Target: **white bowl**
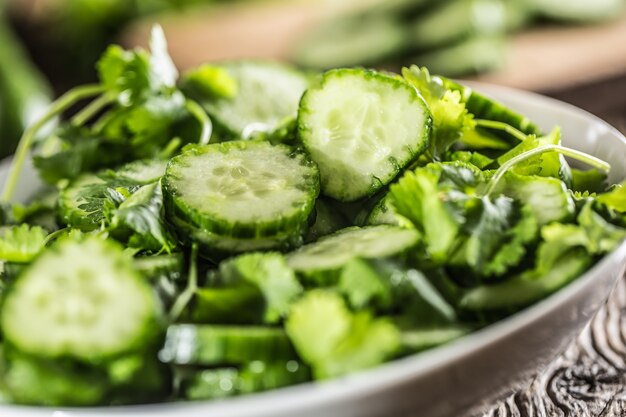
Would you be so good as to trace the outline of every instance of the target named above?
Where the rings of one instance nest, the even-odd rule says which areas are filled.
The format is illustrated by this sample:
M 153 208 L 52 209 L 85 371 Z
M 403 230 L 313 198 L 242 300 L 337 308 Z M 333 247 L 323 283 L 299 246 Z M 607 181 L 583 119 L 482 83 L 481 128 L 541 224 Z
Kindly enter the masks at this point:
M 573 283 L 546 299 L 508 318 L 447 345 L 343 378 L 321 383 L 311 383 L 270 392 L 211 402 L 179 403 L 142 406 L 58 410 L 54 409 L 13 406 L 0 406 L 0 417 L 154 417 L 165 416 L 188 417 L 335 417 L 422 416 L 436 417 L 469 415 L 499 396 L 508 392 L 531 374 L 547 364 L 585 324 L 606 298 L 617 279 L 623 273 L 626 259 L 626 242 L 622 244 Z M 529 117 L 547 131 L 556 125 L 561 126 L 565 145 L 594 155 L 611 163 L 610 182 L 618 182 L 626 177 L 626 139 L 616 130 L 595 116 L 567 104 L 531 93 L 500 87 L 471 83 L 472 87 L 499 100 Z M 32 169 L 28 169 L 18 190 L 19 199 L 27 199 L 38 184 Z M 0 166 L 0 184 L 6 176 L 7 164 Z

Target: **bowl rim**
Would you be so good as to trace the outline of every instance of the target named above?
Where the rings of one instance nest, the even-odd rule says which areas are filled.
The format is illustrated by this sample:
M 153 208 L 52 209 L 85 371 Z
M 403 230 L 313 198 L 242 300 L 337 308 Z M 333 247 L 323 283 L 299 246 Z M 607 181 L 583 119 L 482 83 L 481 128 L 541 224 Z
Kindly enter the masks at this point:
M 623 268 L 626 258 L 626 239 L 614 250 L 605 256 L 574 281 L 549 296 L 514 314 L 444 345 L 419 353 L 385 363 L 370 369 L 327 381 L 311 382 L 270 391 L 221 400 L 164 403 L 141 405 L 76 408 L 69 407 L 53 408 L 0 404 L 0 413 L 12 413 L 16 416 L 49 415 L 55 417 L 102 417 L 107 416 L 118 417 L 125 416 L 142 417 L 166 415 L 197 415 L 193 413 L 212 413 L 217 416 L 230 415 L 254 415 L 255 411 L 271 409 L 276 413 L 289 412 L 295 414 L 299 411 L 310 409 L 322 404 L 327 405 L 347 401 L 353 401 L 390 387 L 397 386 L 435 371 L 449 364 L 471 356 L 473 352 L 484 349 L 532 324 L 571 298 L 594 280 L 598 274 L 610 273 L 612 267 L 619 265 Z M 614 127 L 595 115 L 568 103 L 539 94 L 509 87 L 471 81 L 460 81 L 465 85 L 500 100 L 509 96 L 515 101 L 536 102 L 559 107 L 568 113 L 605 127 L 609 133 L 626 146 L 626 137 Z M 5 160 L 0 166 L 4 165 L 9 161 Z

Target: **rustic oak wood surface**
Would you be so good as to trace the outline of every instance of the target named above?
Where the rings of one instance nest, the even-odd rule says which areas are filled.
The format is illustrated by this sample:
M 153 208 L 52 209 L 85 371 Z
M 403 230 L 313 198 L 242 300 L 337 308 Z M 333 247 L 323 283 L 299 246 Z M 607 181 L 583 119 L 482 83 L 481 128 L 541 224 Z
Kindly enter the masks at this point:
M 605 305 L 567 350 L 524 387 L 514 394 L 491 407 L 482 417 L 615 417 L 626 416 L 626 279 L 622 278 Z

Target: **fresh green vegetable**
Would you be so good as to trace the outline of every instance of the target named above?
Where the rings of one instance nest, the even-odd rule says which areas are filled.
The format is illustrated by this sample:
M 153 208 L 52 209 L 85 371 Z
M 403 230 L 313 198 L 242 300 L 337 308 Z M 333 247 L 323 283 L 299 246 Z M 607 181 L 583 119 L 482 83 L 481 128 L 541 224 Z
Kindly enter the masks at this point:
M 61 407 L 222 398 L 351 374 L 449 342 L 546 297 L 577 278 L 626 239 L 626 184 L 605 185 L 608 163 L 561 145 L 558 128 L 543 136 L 530 120 L 492 99 L 416 66 L 404 69 L 401 75 L 358 69 L 332 70 L 302 93 L 311 77 L 274 64 L 233 63 L 207 66 L 188 72 L 178 89 L 177 72 L 167 54 L 162 33 L 155 30 L 151 53 L 111 47 L 100 62 L 101 83 L 80 88 L 54 102 L 50 111 L 24 134 L 0 204 L 0 390 L 6 402 Z M 45 137 L 34 158 L 41 177 L 56 186 L 24 205 L 11 202 L 21 168 L 41 127 L 80 98 L 100 95 Z M 240 127 L 261 120 L 274 125 L 263 134 L 243 135 Z M 590 172 L 570 171 L 565 156 L 590 166 Z M 282 76 L 307 81 L 299 91 Z
M 392 180 L 404 167 L 420 155 L 427 144 L 432 120 L 429 112 L 421 97 L 408 84 L 396 78 L 371 71 L 352 69 L 327 71 L 319 86 L 309 89 L 302 98 L 298 114 L 298 131 L 305 147 L 320 168 L 322 191 L 325 195 L 343 201 L 353 201 L 370 196 Z
M 202 231 L 208 237 L 201 242 L 208 252 L 213 249 L 240 251 L 240 245 L 211 243 L 221 237 L 236 239 L 264 238 L 269 240 L 286 234 L 291 239 L 302 238 L 319 191 L 319 176 L 317 168 L 305 154 L 283 145 L 272 145 L 266 142 L 251 142 L 236 141 L 193 148 L 173 158 L 169 164 L 163 183 L 168 218 L 174 223 L 178 219 Z M 257 249 L 272 249 L 278 247 L 283 239 L 277 239 L 275 247 L 269 244 Z
M 67 356 L 82 360 L 111 357 L 140 349 L 151 341 L 158 331 L 158 306 L 150 287 L 132 267 L 131 261 L 117 244 L 93 236 L 77 241 L 65 239 L 55 244 L 35 261 L 15 282 L 5 298 L 1 312 L 1 323 L 5 339 L 22 352 L 51 358 Z

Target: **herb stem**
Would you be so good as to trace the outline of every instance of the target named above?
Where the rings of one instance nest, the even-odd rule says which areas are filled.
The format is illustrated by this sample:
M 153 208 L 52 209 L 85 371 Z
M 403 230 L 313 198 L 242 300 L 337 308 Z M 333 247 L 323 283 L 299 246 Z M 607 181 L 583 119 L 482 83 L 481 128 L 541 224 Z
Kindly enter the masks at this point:
M 194 243 L 191 250 L 189 272 L 187 287 L 185 289 L 176 300 L 170 311 L 169 316 L 170 320 L 173 322 L 177 320 L 191 300 L 198 287 L 198 273 L 197 268 L 198 244 Z
M 95 85 L 91 84 L 75 88 L 69 91 L 52 103 L 48 111 L 38 120 L 27 128 L 20 139 L 12 164 L 9 175 L 0 200 L 3 202 L 10 202 L 13 196 L 20 174 L 38 131 L 43 128 L 46 124 L 58 115 L 77 102 L 84 99 L 100 94 L 104 91 L 104 87 L 100 85 Z
M 483 195 L 488 196 L 493 192 L 501 179 L 505 174 L 509 170 L 518 163 L 535 156 L 547 152 L 556 152 L 580 161 L 600 170 L 608 172 L 610 169 L 610 165 L 606 162 L 593 156 L 577 150 L 557 145 L 545 145 L 525 152 L 509 160 L 500 166 L 489 182 L 487 187 Z
M 200 122 L 202 129 L 199 141 L 199 144 L 205 145 L 209 143 L 212 134 L 213 126 L 211 121 L 207 114 L 204 110 L 197 102 L 193 100 L 187 99 L 185 105 L 188 111 Z
M 45 238 L 44 242 L 44 246 L 50 245 L 49 244 L 60 236 L 69 232 L 69 227 L 65 227 L 55 231 L 51 233 Z
M 112 96 L 106 94 L 101 96 L 94 100 L 90 103 L 83 109 L 71 118 L 71 124 L 75 126 L 82 126 L 97 114 L 105 107 L 114 101 L 116 99 Z
M 476 125 L 482 127 L 494 129 L 503 131 L 511 135 L 517 139 L 521 141 L 527 140 L 528 136 L 519 130 L 508 124 L 503 122 L 481 119 L 475 119 Z
M 176 137 L 171 140 L 159 154 L 158 157 L 160 159 L 170 159 L 173 153 L 181 146 L 182 142 L 181 138 Z

